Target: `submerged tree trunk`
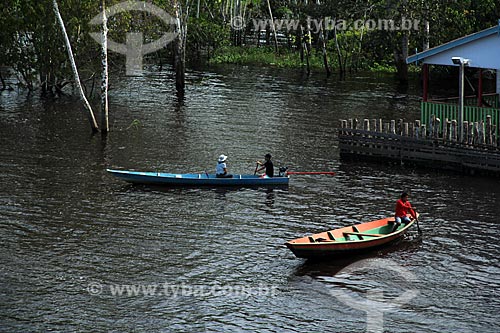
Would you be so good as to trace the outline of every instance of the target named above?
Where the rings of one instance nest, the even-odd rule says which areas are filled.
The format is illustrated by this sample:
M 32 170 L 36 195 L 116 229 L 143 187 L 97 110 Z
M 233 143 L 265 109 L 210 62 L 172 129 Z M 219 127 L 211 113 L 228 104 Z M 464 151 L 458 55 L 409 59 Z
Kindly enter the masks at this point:
M 181 22 L 181 10 L 179 0 L 173 0 L 172 4 L 173 4 L 175 16 L 176 28 L 176 37 L 174 41 L 174 64 L 176 75 L 176 89 L 179 94 L 183 95 L 185 91 L 185 53 L 187 28 L 186 24 Z
M 323 60 L 325 69 L 328 78 L 331 74 L 330 67 L 329 67 L 327 50 L 326 45 L 325 35 L 323 27 L 323 23 L 321 23 L 320 30 L 320 37 L 322 49 Z
M 397 76 L 401 83 L 408 83 L 408 66 L 406 60 L 408 56 L 409 38 L 408 33 L 405 32 L 402 37 L 401 42 L 401 50 L 399 53 L 396 49 L 395 54 L 395 59 L 397 71 Z
M 304 61 L 304 49 L 303 44 L 304 46 L 303 39 L 303 28 L 301 24 L 299 31 L 298 29 L 297 37 L 298 45 L 300 53 L 301 65 Z
M 408 83 L 408 66 L 406 60 L 408 56 L 409 40 L 409 31 L 402 31 L 400 50 L 400 52 L 397 48 L 394 52 L 395 60 L 397 71 L 397 75 L 401 83 Z M 407 6 L 408 4 L 408 0 L 402 0 L 402 17 L 407 17 L 408 10 Z
M 345 75 L 346 70 L 340 46 L 338 39 L 338 34 L 336 25 L 334 25 L 334 35 L 335 45 L 337 53 L 338 62 L 339 68 L 339 73 L 341 78 L 343 78 Z
M 59 23 L 64 37 L 69 58 L 74 75 L 75 82 L 77 86 L 79 93 L 84 105 L 88 112 L 88 116 L 91 127 L 93 132 L 98 132 L 98 125 L 91 107 L 84 93 L 78 72 L 74 58 L 71 46 L 64 24 L 62 17 L 60 14 L 57 2 L 56 0 L 53 0 L 53 7 L 54 11 Z
M 101 93 L 101 134 L 106 135 L 109 130 L 108 102 L 108 68 L 107 45 L 107 37 L 108 29 L 107 24 L 106 7 L 105 0 L 102 0 L 103 25 L 102 40 L 102 53 L 101 57 L 102 61 L 102 70 Z

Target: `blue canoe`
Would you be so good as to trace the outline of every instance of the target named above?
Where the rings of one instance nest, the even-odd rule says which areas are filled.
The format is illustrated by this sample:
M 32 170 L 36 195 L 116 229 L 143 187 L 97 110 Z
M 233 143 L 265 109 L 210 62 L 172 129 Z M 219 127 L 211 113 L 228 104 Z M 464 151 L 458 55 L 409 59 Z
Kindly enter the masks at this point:
M 182 174 L 155 172 L 144 172 L 121 170 L 106 169 L 109 173 L 118 178 L 131 183 L 176 186 L 251 186 L 288 185 L 289 181 L 289 176 L 273 177 L 263 177 L 256 175 L 235 174 L 232 178 L 218 178 L 213 174 L 200 173 L 188 174 Z

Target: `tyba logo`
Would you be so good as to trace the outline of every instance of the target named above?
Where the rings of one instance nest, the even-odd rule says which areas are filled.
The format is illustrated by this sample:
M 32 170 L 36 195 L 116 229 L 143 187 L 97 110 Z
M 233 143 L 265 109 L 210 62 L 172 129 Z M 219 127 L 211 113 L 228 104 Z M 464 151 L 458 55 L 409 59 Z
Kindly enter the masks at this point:
M 157 40 L 147 44 L 143 44 L 143 32 L 130 32 L 126 34 L 126 44 L 120 44 L 110 39 L 108 41 L 108 48 L 115 52 L 126 55 L 126 75 L 140 75 L 142 72 L 143 56 L 156 51 L 162 48 L 175 39 L 177 32 L 166 32 Z M 139 11 L 146 12 L 153 16 L 156 16 L 168 26 L 177 24 L 176 20 L 163 10 L 153 4 L 141 1 L 122 2 L 106 9 L 106 16 L 111 17 L 120 13 L 132 11 Z M 102 12 L 90 20 L 90 25 L 102 25 L 104 17 Z M 96 32 L 90 33 L 93 39 L 100 44 L 102 44 L 101 34 Z

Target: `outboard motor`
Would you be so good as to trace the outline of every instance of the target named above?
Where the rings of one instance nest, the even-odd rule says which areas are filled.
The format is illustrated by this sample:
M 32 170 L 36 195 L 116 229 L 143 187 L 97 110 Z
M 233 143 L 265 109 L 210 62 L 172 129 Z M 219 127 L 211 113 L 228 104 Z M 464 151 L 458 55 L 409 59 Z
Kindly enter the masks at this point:
M 288 169 L 288 167 L 280 167 L 279 170 L 279 177 L 284 177 L 286 173 L 286 172 Z

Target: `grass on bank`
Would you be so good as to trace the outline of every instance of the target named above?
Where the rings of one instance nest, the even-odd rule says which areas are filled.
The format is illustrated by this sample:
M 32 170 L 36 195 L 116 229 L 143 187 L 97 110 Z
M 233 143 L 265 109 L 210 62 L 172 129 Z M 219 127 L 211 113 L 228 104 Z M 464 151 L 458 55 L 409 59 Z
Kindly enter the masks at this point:
M 306 59 L 301 61 L 299 52 L 287 49 L 282 49 L 276 54 L 273 47 L 265 46 L 266 47 L 242 46 L 238 47 L 234 46 L 226 46 L 216 50 L 209 62 L 213 64 L 232 64 L 258 66 L 272 66 L 280 68 L 301 68 L 306 66 Z M 383 64 L 375 62 L 369 63 L 364 59 L 360 64 L 358 70 L 366 70 L 376 72 L 395 73 L 397 68 L 392 64 Z M 324 70 L 324 66 L 322 53 L 314 50 L 311 54 L 309 60 L 311 69 L 318 70 Z M 336 58 L 336 54 L 329 54 L 329 65 L 333 71 L 338 71 L 338 62 Z

